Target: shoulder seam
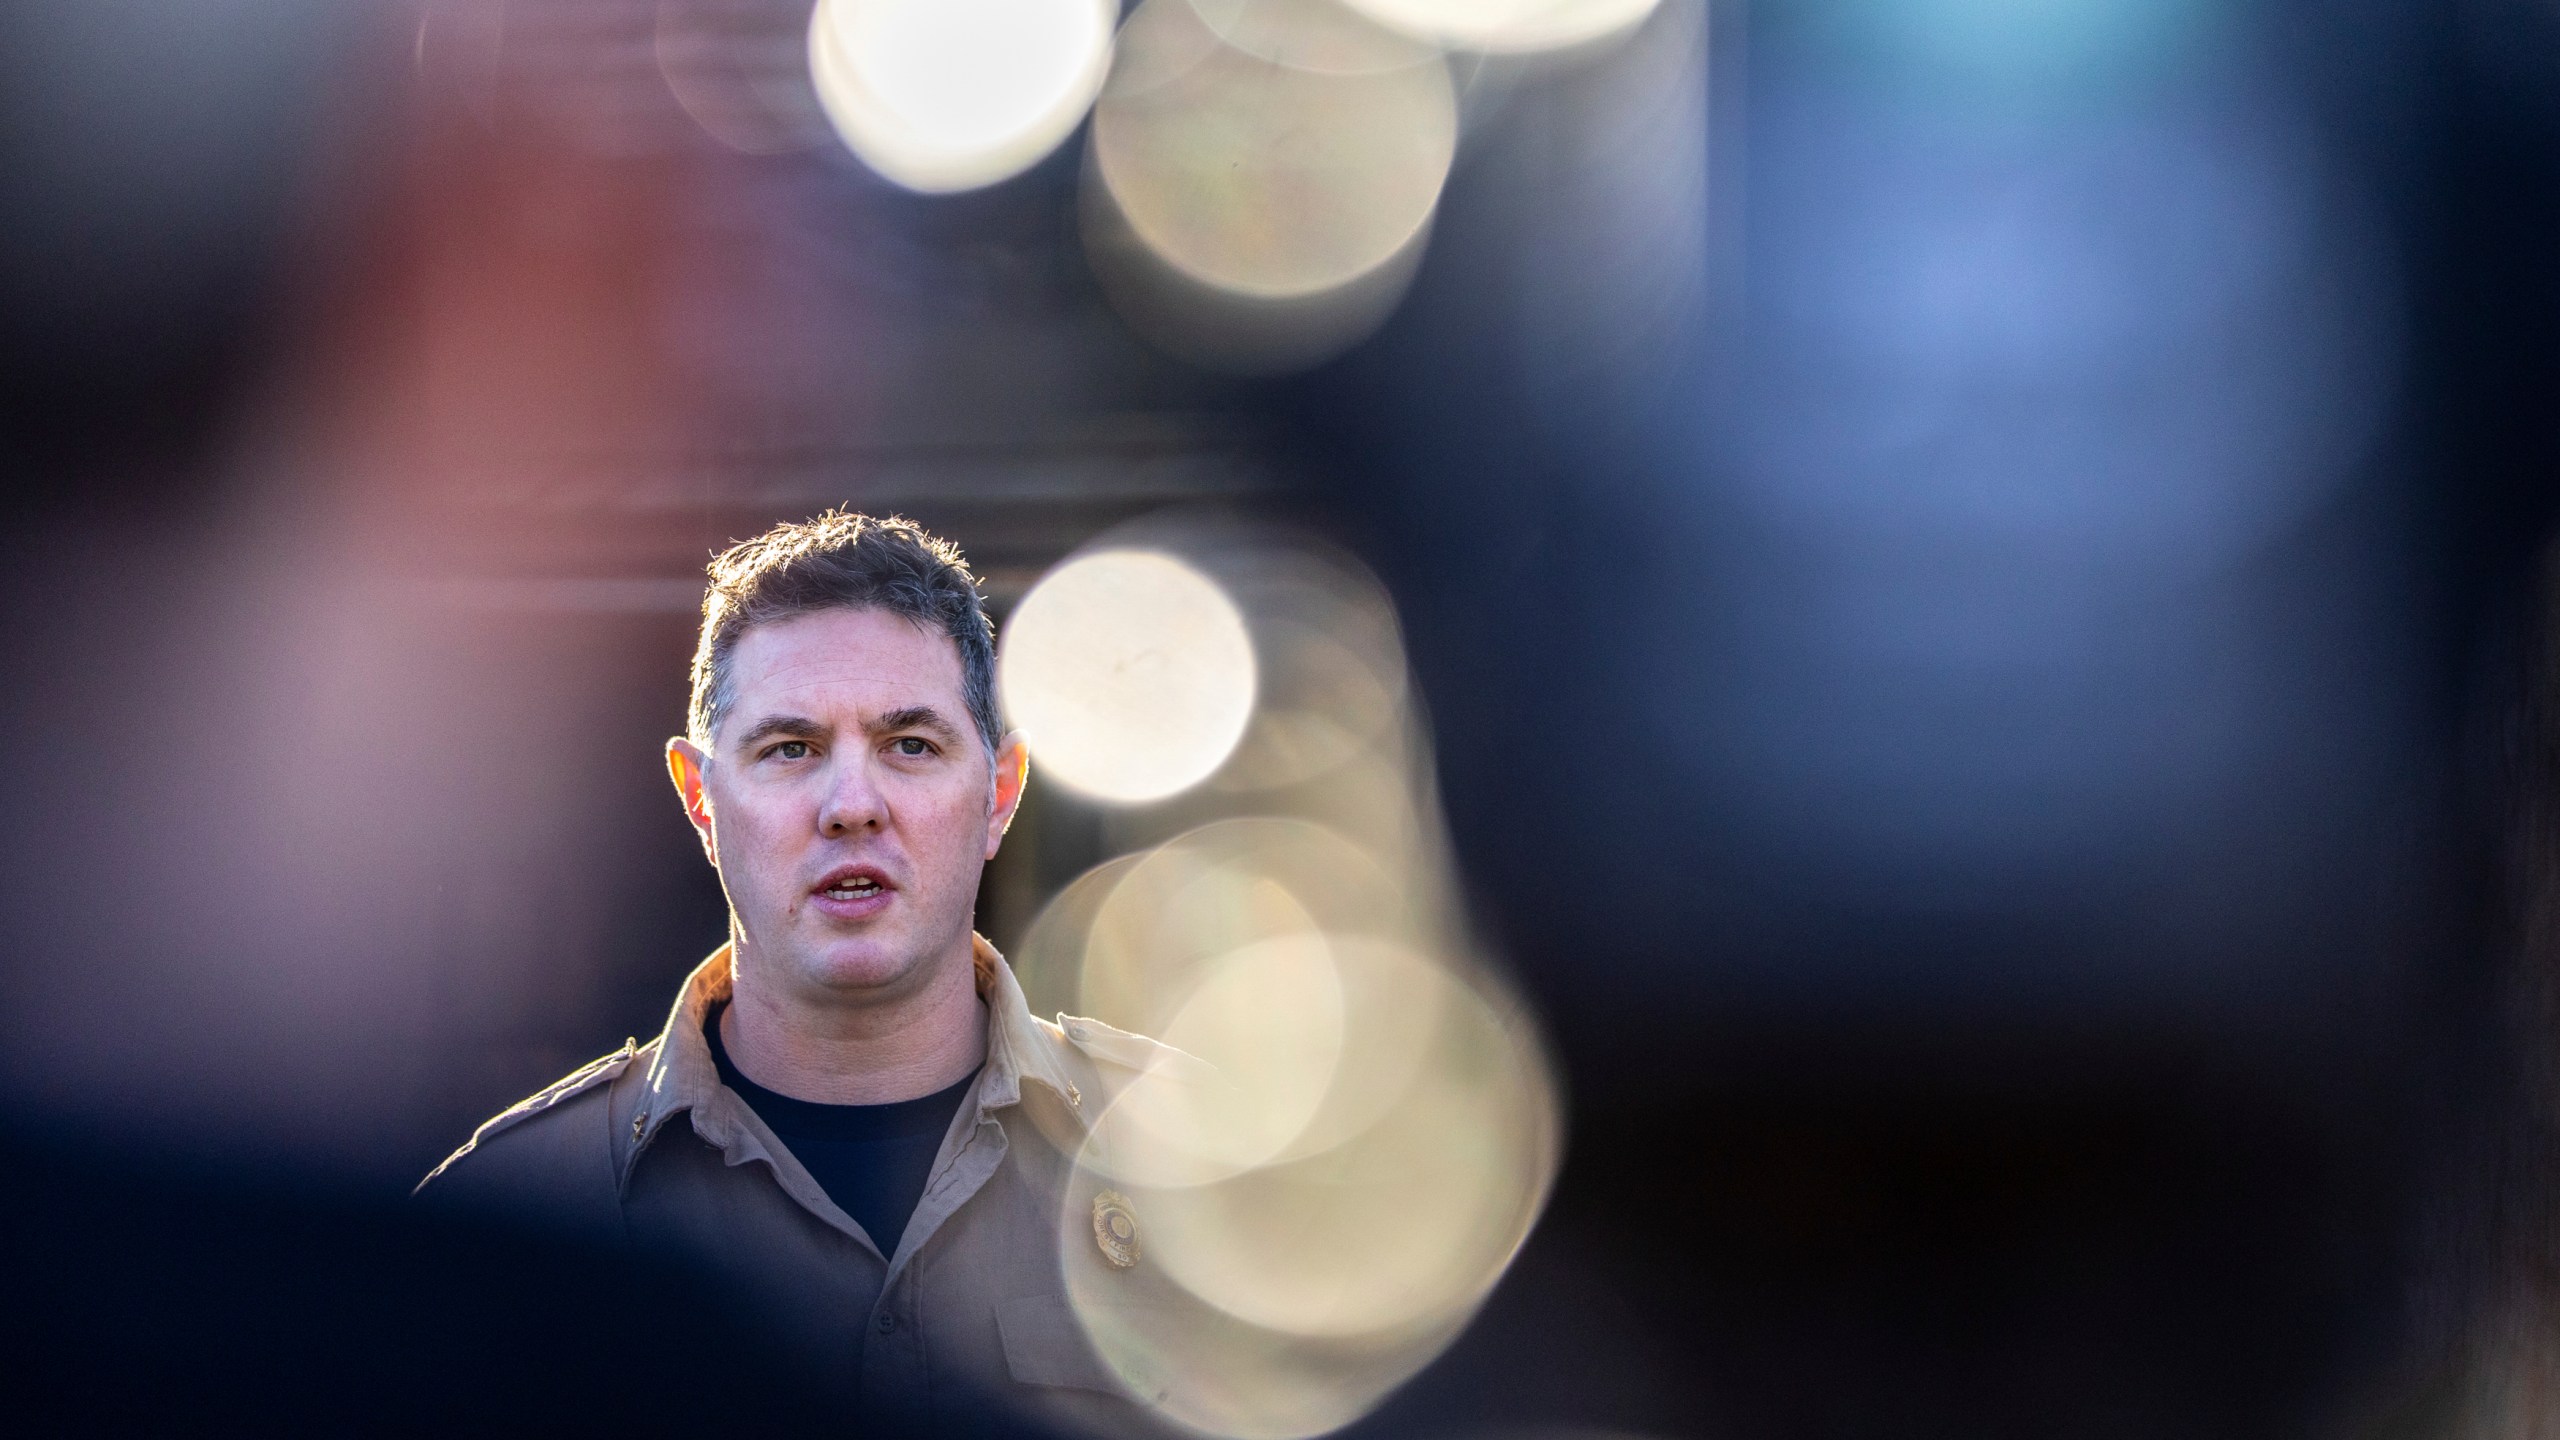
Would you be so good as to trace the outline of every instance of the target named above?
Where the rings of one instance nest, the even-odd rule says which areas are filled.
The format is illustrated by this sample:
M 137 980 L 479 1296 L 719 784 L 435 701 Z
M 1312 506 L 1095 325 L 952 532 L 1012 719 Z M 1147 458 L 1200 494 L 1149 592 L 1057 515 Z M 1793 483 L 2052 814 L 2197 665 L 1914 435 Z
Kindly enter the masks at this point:
M 411 1193 L 417 1193 L 487 1140 L 621 1074 L 638 1051 L 636 1038 L 628 1038 L 620 1049 L 587 1063 L 481 1124 L 469 1139 L 423 1178 Z
M 1054 1028 L 1069 1047 L 1089 1060 L 1128 1069 L 1145 1069 L 1162 1057 L 1173 1057 L 1195 1064 L 1206 1064 L 1197 1057 L 1157 1039 L 1121 1029 L 1089 1017 L 1073 1016 L 1060 1012 Z

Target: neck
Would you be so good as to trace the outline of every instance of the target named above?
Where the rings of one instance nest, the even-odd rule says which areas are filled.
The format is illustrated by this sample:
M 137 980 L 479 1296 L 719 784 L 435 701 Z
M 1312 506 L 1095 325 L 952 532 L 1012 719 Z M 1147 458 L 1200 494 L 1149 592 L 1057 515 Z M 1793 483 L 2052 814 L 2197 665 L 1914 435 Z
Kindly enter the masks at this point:
M 827 1104 L 884 1104 L 921 1097 L 953 1086 L 983 1064 L 986 1052 L 987 1010 L 977 994 L 966 944 L 954 962 L 936 962 L 922 984 L 905 993 L 850 1003 L 816 1004 L 788 994 L 738 949 L 732 949 L 733 996 L 720 1018 L 721 1040 L 739 1069 L 758 1084 L 792 1098 Z

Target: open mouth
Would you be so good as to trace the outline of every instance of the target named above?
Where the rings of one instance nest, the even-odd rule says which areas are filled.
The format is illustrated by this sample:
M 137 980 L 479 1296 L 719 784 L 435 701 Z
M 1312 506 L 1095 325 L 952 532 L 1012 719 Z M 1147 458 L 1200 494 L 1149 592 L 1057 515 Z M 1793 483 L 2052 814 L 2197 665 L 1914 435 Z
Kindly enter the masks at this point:
M 812 892 L 820 898 L 840 902 L 860 901 L 886 894 L 894 887 L 877 871 L 865 867 L 839 871 L 827 877 Z

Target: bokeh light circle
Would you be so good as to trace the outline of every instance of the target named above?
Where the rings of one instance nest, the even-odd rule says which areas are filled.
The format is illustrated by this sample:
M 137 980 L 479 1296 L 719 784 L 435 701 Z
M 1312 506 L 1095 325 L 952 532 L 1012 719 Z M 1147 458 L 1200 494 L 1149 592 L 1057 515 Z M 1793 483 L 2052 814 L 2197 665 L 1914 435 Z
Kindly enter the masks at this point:
M 1457 895 L 1431 784 L 1428 739 L 1388 596 L 1356 561 L 1308 542 L 1282 543 L 1190 513 L 1126 527 L 1078 565 L 1134 555 L 1187 570 L 1180 595 L 1210 588 L 1249 623 L 1250 721 L 1223 760 L 1203 754 L 1181 768 L 1215 775 L 1174 805 L 1102 816 L 1105 845 L 1128 850 L 1066 885 L 1020 938 L 1025 983 L 1072 1012 L 1061 1028 L 1099 1061 L 1077 1107 L 1033 1107 L 1032 1122 L 1068 1166 L 1055 1211 L 1058 1271 L 1076 1323 L 1124 1392 L 1172 1430 L 1222 1440 L 1301 1440 L 1355 1422 L 1449 1346 L 1505 1271 L 1543 1206 L 1562 1154 L 1564 1114 L 1557 1073 L 1519 995 L 1481 959 Z M 1047 645 L 1036 619 L 1087 646 L 1133 648 L 1110 616 L 1177 614 L 1192 602 L 1130 584 L 1097 585 L 1061 569 L 1005 625 L 1006 684 L 1027 728 L 1036 688 L 1022 662 Z M 1258 64 L 1314 62 L 1357 76 L 1366 51 L 1297 46 L 1292 17 L 1322 12 L 1316 0 L 1203 0 L 1226 27 L 1194 33 L 1203 51 L 1247 45 Z M 1094 1208 L 1108 1199 L 1135 1219 L 1145 1250 L 1134 1266 L 1096 1245 Z M 1054 684 L 1074 692 L 1118 666 L 1109 653 L 1052 658 Z M 1098 735 L 1119 736 L 1123 722 L 1083 717 Z M 1098 1033 L 1102 1023 L 1158 1041 L 1123 1041 Z
M 1091 139 L 1092 169 L 1118 216 L 1151 253 L 1189 278 L 1227 293 L 1267 300 L 1311 297 L 1341 289 L 1395 258 L 1425 232 L 1455 153 L 1458 109 L 1447 69 L 1436 54 L 1329 6 L 1275 11 L 1252 31 L 1254 50 L 1232 43 L 1187 0 L 1149 0 L 1125 23 L 1119 40 L 1121 60 L 1095 108 Z M 1302 54 L 1306 64 L 1270 58 Z
M 1347 1039 L 1349 997 L 1331 947 L 1321 935 L 1305 934 L 1261 942 L 1210 962 L 1161 1038 L 1174 1052 L 1126 1086 L 1096 1123 L 1096 1167 L 1105 1166 L 1118 1181 L 1163 1189 L 1188 1188 L 1223 1180 L 1272 1161 L 1295 1146 L 1323 1107 L 1338 1075 Z
M 1386 26 L 1449 48 L 1514 53 L 1552 50 L 1584 44 L 1628 31 L 1656 10 L 1660 0 L 1341 0 L 1346 5 Z
M 831 141 L 831 128 L 811 83 L 805 0 L 659 0 L 652 45 L 662 77 L 684 111 L 712 138 L 741 153 L 767 155 L 808 150 Z
M 1143 860 L 1144 854 L 1124 854 L 1102 862 L 1075 878 L 1046 901 L 1018 941 L 1005 953 L 1034 1016 L 1047 1017 L 1081 1009 L 1078 995 L 1089 934 L 1097 912 L 1126 874 Z
M 1154 1255 L 1178 1284 L 1221 1310 L 1256 1326 L 1302 1336 L 1347 1337 L 1403 1330 L 1473 1306 L 1506 1266 L 1543 1202 L 1555 1160 L 1556 1106 L 1524 1033 L 1454 974 L 1387 947 L 1349 948 L 1336 959 L 1342 969 L 1382 969 L 1370 988 L 1379 999 L 1415 999 L 1437 1023 L 1402 1038 L 1421 1043 L 1385 1095 L 1360 1097 L 1367 1123 L 1337 1142 L 1286 1161 L 1253 1167 L 1220 1184 L 1141 1191 L 1151 1220 Z
M 1090 1245 L 1087 1188 L 1107 1184 L 1125 1196 L 1148 1238 L 1143 1276 L 1107 1273 L 1101 1264 L 1066 1265 L 1070 1301 L 1098 1354 L 1162 1415 L 1193 1431 L 1235 1438 L 1318 1435 L 1356 1418 L 1443 1349 L 1506 1269 L 1543 1205 L 1562 1154 L 1562 1106 L 1544 1050 L 1509 991 L 1491 976 L 1378 941 L 1331 941 L 1332 977 L 1270 969 L 1254 988 L 1308 981 L 1308 1017 L 1341 1016 L 1343 1045 L 1304 1057 L 1331 1070 L 1328 1097 L 1296 1141 L 1259 1163 L 1202 1183 L 1152 1184 L 1147 1176 L 1215 1156 L 1227 1140 L 1203 1135 L 1157 1156 L 1142 1152 L 1169 1139 L 1161 1128 L 1112 1123 L 1144 1084 L 1126 1091 L 1089 1136 L 1060 1218 L 1062 1243 Z M 1209 1097 L 1192 1118 L 1214 1124 L 1229 1118 L 1213 1072 L 1183 1057 L 1165 1069 L 1167 1087 Z M 1324 1118 L 1338 1101 L 1347 1107 L 1339 1125 Z
M 1252 617 L 1260 672 L 1260 700 L 1256 715 L 1233 760 L 1215 777 L 1218 787 L 1235 791 L 1268 790 L 1304 784 L 1381 745 L 1395 744 L 1405 719 L 1406 690 L 1401 639 L 1391 603 L 1372 577 L 1348 561 L 1301 551 L 1231 556 L 1217 573 Z
M 1336 0 L 1182 0 L 1215 37 L 1228 46 L 1288 68 L 1334 74 L 1372 73 L 1418 65 L 1437 58 L 1438 45 L 1387 29 Z
M 1105 550 L 1071 560 L 1053 571 L 1026 595 L 1006 626 L 999 661 L 1006 710 L 1028 736 L 1036 768 L 1071 789 L 1104 801 L 1135 805 L 1188 790 L 1215 771 L 1237 745 L 1253 712 L 1258 679 L 1254 649 L 1242 616 L 1217 582 L 1170 555 L 1142 550 Z
M 1163 1035 L 1212 961 L 1261 942 L 1305 935 L 1404 937 L 1417 926 L 1417 889 L 1399 868 L 1326 828 L 1291 818 L 1253 817 L 1214 822 L 1171 839 L 1116 874 L 1109 891 L 1083 912 L 1085 928 L 1077 981 L 1077 1010 L 1133 1032 Z
M 875 171 L 909 189 L 947 193 L 996 183 L 1033 165 L 1073 132 L 1108 74 L 1115 8 L 1108 0 L 818 0 L 807 37 L 811 72 L 826 113 L 847 145 Z

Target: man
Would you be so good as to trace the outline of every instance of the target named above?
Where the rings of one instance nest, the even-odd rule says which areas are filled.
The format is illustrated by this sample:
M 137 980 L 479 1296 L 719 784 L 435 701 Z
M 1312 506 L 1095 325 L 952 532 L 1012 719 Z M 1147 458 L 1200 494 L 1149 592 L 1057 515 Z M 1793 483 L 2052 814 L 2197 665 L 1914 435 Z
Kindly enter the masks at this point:
M 859 1397 L 869 1418 L 903 1430 L 980 1429 L 987 1401 L 1107 1433 L 1149 1428 L 1081 1334 L 1065 1295 L 1123 1283 L 1133 1300 L 1149 1287 L 1126 1202 L 1074 1166 L 1075 1152 L 1100 1102 L 1165 1051 L 1093 1021 L 1037 1021 L 1005 963 L 970 927 L 981 870 L 1000 845 L 1028 775 L 1024 741 L 1001 730 L 994 693 L 992 628 L 958 551 L 906 521 L 833 512 L 738 545 L 711 563 L 686 734 L 666 746 L 668 772 L 729 899 L 730 940 L 687 978 L 662 1034 L 591 1064 L 495 1118 L 420 1184 L 426 1196 L 561 1216 L 607 1244 L 704 1261 L 732 1278 L 801 1345 L 823 1381 Z

